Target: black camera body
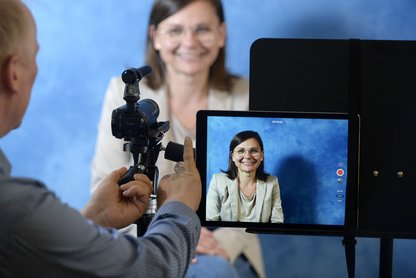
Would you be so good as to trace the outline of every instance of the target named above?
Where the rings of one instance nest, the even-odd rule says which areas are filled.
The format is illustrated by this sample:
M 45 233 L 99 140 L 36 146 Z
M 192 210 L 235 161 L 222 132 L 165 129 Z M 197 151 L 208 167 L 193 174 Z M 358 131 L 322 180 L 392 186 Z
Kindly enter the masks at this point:
M 138 102 L 134 102 L 133 106 L 124 105 L 112 111 L 112 119 L 111 124 L 113 136 L 120 139 L 125 139 L 126 141 L 130 141 L 135 138 L 140 138 L 144 140 L 148 139 L 147 136 L 150 130 L 157 128 L 157 117 L 159 113 L 158 107 L 156 103 L 150 99 L 145 99 Z

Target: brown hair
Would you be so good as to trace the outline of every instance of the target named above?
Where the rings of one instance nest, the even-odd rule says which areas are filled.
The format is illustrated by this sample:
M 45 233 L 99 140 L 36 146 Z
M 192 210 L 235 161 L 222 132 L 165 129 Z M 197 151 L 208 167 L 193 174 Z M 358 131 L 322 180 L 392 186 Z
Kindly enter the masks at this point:
M 1 0 L 0 3 L 0 67 L 0 71 L 1 71 L 6 61 L 19 47 L 21 38 L 25 36 L 27 27 L 27 19 L 25 16 L 23 9 L 23 3 L 19 0 Z
M 152 69 L 152 75 L 150 75 L 146 81 L 149 87 L 155 90 L 159 89 L 165 82 L 165 72 L 166 70 L 165 65 L 160 56 L 158 51 L 154 49 L 151 37 L 148 35 L 147 39 L 146 54 L 146 62 Z M 220 49 L 217 59 L 214 62 L 210 69 L 209 76 L 209 82 L 211 87 L 219 90 L 230 91 L 232 87 L 235 76 L 230 74 L 225 67 L 225 47 Z M 149 27 L 153 25 L 156 29 L 160 22 L 179 11 L 191 3 L 202 0 L 156 0 L 151 11 L 149 22 Z M 221 0 L 203 0 L 211 4 L 212 4 L 221 23 L 225 21 L 223 8 Z

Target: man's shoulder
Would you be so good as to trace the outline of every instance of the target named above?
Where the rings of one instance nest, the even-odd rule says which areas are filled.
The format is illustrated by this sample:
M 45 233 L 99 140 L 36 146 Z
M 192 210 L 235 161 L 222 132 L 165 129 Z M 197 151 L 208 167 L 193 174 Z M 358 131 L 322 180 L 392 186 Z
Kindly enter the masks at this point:
M 14 207 L 22 209 L 26 208 L 29 209 L 33 206 L 37 204 L 39 200 L 45 197 L 45 195 L 55 195 L 50 191 L 40 182 L 36 180 L 28 178 L 23 178 L 7 177 L 9 178 L 2 179 L 0 187 L 0 206 L 5 206 Z
M 32 211 L 37 204 L 44 198 L 45 194 L 49 194 L 54 195 L 39 181 L 34 179 L 22 177 L 15 177 L 11 176 L 8 168 L 12 168 L 4 154 L 0 151 L 0 161 L 2 165 L 0 169 L 0 213 L 2 216 L 0 218 L 2 222 L 5 217 L 14 217 L 14 215 L 8 215 L 11 214 L 24 214 L 24 211 Z
M 35 180 L 26 178 L 16 178 L 11 177 L 2 180 L 0 186 L 0 226 L 4 227 L 7 231 L 8 227 L 11 229 L 20 221 L 24 219 L 35 211 L 44 200 L 52 195 L 54 199 L 54 194 L 47 189 L 43 184 Z

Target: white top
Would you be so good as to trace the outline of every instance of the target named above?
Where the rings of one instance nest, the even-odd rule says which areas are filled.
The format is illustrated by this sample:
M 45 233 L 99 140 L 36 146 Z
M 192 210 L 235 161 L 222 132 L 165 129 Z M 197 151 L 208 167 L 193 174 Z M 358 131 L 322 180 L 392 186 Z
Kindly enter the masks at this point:
M 255 217 L 256 197 L 256 192 L 255 192 L 250 196 L 245 196 L 243 192 L 239 190 L 239 203 L 238 216 L 238 220 L 244 222 L 253 222 L 255 221 Z

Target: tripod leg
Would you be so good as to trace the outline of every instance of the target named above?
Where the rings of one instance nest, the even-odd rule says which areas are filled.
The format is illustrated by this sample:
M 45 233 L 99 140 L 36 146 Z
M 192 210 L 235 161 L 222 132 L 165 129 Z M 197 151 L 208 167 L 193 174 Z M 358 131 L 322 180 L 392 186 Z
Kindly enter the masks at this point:
M 344 246 L 347 264 L 348 277 L 350 278 L 354 278 L 355 276 L 355 251 L 356 239 L 353 237 L 344 237 L 343 241 L 342 242 Z
M 381 237 L 380 240 L 380 252 L 379 273 L 379 277 L 382 278 L 391 278 L 392 276 L 392 272 L 393 250 L 393 238 L 389 237 Z

